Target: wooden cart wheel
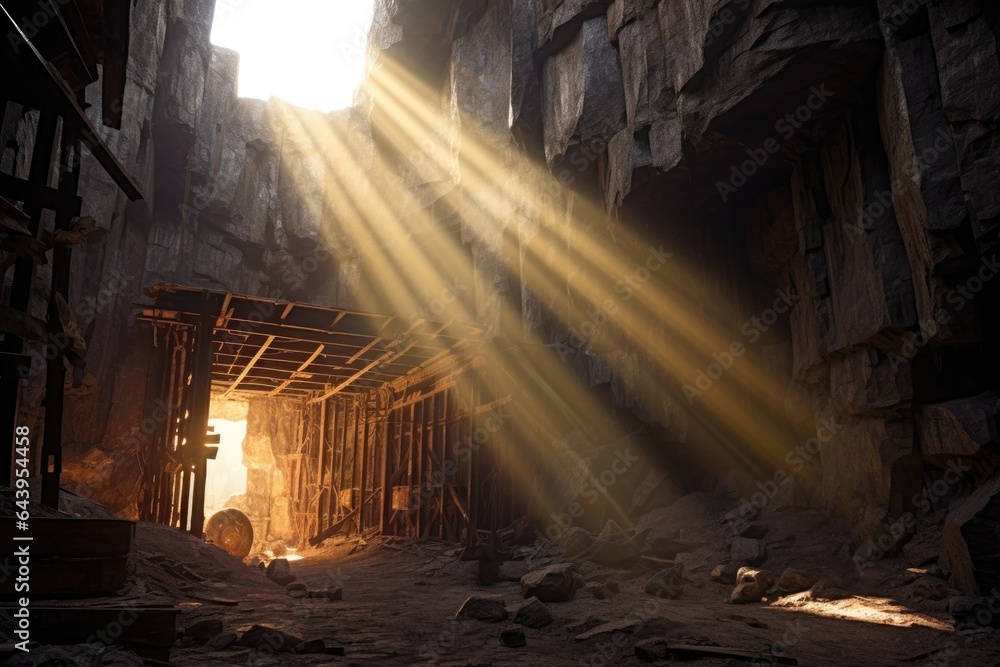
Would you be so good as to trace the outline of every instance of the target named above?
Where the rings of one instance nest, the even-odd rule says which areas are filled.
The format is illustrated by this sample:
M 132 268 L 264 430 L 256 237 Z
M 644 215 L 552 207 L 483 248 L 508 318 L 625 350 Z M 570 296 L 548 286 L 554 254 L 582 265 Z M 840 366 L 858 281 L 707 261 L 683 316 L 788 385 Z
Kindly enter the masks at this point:
M 242 559 L 249 555 L 253 542 L 253 528 L 251 522 L 245 514 L 237 509 L 229 508 L 215 513 L 208 519 L 205 529 L 206 539 L 236 557 Z

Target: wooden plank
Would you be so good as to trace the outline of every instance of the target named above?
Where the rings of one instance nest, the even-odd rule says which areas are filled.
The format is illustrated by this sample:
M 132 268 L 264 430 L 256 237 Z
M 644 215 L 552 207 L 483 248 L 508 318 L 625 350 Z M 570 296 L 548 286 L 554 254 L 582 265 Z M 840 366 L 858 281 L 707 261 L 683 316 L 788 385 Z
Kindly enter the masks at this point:
M 248 363 L 246 365 L 236 379 L 229 388 L 223 392 L 221 398 L 225 398 L 235 390 L 260 359 L 264 355 L 271 343 L 275 340 L 276 336 L 268 336 L 268 337 Z
M 28 535 L 33 538 L 30 544 L 30 551 L 33 557 L 58 556 L 88 557 L 126 555 L 131 551 L 134 540 L 135 524 L 131 521 L 116 519 L 85 519 L 43 518 L 31 518 L 29 531 L 25 533 L 16 531 L 15 520 L 11 518 L 0 519 L 0 541 L 6 545 L 12 544 L 14 535 Z
M 434 452 L 428 453 L 434 464 L 442 473 L 444 480 L 442 485 L 443 489 L 447 489 L 451 496 L 458 510 L 467 522 L 471 521 L 469 510 L 454 487 L 444 474 L 444 468 L 441 461 Z M 442 508 L 443 506 L 443 497 L 442 499 Z
M 771 664 L 798 665 L 798 661 L 794 658 L 765 653 L 734 648 L 687 645 L 668 643 L 666 651 L 670 654 L 683 658 L 725 658 L 748 662 L 755 662 Z
M 9 23 L 7 33 L 13 36 L 19 36 L 22 44 L 28 48 L 22 50 L 23 56 L 19 61 L 25 68 L 24 75 L 37 79 L 38 84 L 58 105 L 65 124 L 76 129 L 93 156 L 132 202 L 143 198 L 139 185 L 101 138 L 77 100 L 76 95 L 69 89 L 55 69 L 41 55 L 13 18 L 5 12 L 0 12 L 0 23 Z
M 411 343 L 398 352 L 390 351 L 376 359 L 343 382 L 339 384 L 331 390 L 318 397 L 311 400 L 310 403 L 315 402 L 329 398 L 335 395 L 340 391 L 361 377 L 370 370 L 375 367 L 391 358 L 398 358 L 414 347 L 415 343 Z
M 394 424 L 392 422 L 392 412 L 390 412 L 389 419 L 385 426 L 386 432 L 380 474 L 380 482 L 382 490 L 382 494 L 380 506 L 379 523 L 380 532 L 383 536 L 389 533 L 392 498 L 392 492 L 389 477 L 390 462 L 393 457 L 394 446 L 393 441 Z
M 126 585 L 128 577 L 127 555 L 93 557 L 89 558 L 70 558 L 62 557 L 52 558 L 38 557 L 32 552 L 30 586 L 31 598 L 49 599 L 54 598 L 84 598 L 112 596 Z M 6 577 L 0 583 L 0 597 L 11 599 L 25 594 L 15 590 L 16 577 Z
M 107 635 L 109 627 L 121 627 L 120 633 L 114 640 L 116 644 L 133 651 L 141 656 L 163 661 L 169 661 L 171 647 L 176 640 L 176 618 L 180 610 L 171 606 L 127 606 L 123 605 L 107 607 L 45 606 L 31 605 L 31 639 L 48 645 L 67 645 L 85 643 L 102 634 Z M 14 613 L 14 607 L 0 604 L 9 613 Z
M 360 448 L 360 468 L 359 491 L 359 498 L 362 499 L 366 498 L 367 486 L 368 456 L 368 439 L 371 429 L 371 424 L 368 416 L 367 403 L 362 401 L 363 418 L 362 423 Z M 364 501 L 362 500 L 358 523 L 359 532 L 363 533 L 366 526 L 365 522 Z
M 316 546 L 338 532 L 341 528 L 357 514 L 366 502 L 372 500 L 381 493 L 381 489 L 376 489 L 365 502 L 360 503 L 349 512 L 341 519 L 309 540 L 310 546 Z
M 276 395 L 289 386 L 294 380 L 294 375 L 305 371 L 307 367 L 311 364 L 325 351 L 325 345 L 319 345 L 309 358 L 300 365 L 294 372 L 292 376 L 273 391 L 271 395 Z

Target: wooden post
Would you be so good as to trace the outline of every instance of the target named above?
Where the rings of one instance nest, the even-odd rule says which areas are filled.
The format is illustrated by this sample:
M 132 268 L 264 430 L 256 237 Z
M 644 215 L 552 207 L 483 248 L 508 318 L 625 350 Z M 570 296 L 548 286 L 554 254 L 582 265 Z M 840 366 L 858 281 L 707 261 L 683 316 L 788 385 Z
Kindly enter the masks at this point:
M 214 327 L 217 316 L 208 309 L 208 295 L 206 294 L 199 320 L 195 350 L 193 381 L 191 389 L 193 396 L 190 418 L 192 426 L 188 443 L 192 457 L 191 463 L 194 474 L 191 520 L 191 532 L 197 537 L 202 537 L 204 525 L 204 507 L 206 484 L 207 459 L 204 440 L 207 434 L 211 394 L 211 381 Z
M 41 498 L 42 504 L 57 509 L 58 504 L 62 457 L 62 438 L 66 366 L 62 354 L 71 344 L 67 341 L 56 346 L 58 353 L 54 355 L 47 355 L 45 426 L 42 449 L 42 485 Z M 59 200 L 55 218 L 55 230 L 69 229 L 70 221 L 80 213 L 80 204 L 76 196 L 79 179 L 81 142 L 78 133 L 62 124 L 61 153 L 63 162 L 59 170 Z M 69 304 L 70 249 L 68 245 L 59 243 L 54 246 L 53 251 L 51 286 L 48 315 L 50 334 L 61 331 L 58 303 L 59 299 Z
M 367 402 L 367 398 L 362 400 L 362 406 L 364 413 L 363 425 L 361 430 L 362 436 L 360 450 L 361 454 L 360 467 L 359 502 L 361 503 L 358 515 L 358 532 L 363 533 L 365 529 L 365 508 L 364 504 L 367 497 L 367 476 L 368 464 L 367 460 L 368 452 L 368 437 L 371 429 L 368 417 Z
M 390 482 L 390 467 L 394 449 L 394 413 L 387 405 L 388 416 L 385 428 L 385 434 L 380 474 L 382 492 L 381 497 L 379 523 L 380 533 L 384 535 L 389 534 L 393 493 Z

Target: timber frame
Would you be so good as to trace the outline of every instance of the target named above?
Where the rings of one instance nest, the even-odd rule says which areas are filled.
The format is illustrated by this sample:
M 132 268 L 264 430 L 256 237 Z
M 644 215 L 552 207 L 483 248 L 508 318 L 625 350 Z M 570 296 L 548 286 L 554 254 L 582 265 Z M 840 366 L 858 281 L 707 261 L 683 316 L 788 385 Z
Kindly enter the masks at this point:
M 512 522 L 517 508 L 503 473 L 505 408 L 511 401 L 489 377 L 480 350 L 486 341 L 484 327 L 464 322 L 400 321 L 393 316 L 159 284 L 146 290 L 153 303 L 144 307 L 139 319 L 149 325 L 154 352 L 146 392 L 146 413 L 156 427 L 141 448 L 144 458 L 140 518 L 203 533 L 206 461 L 214 456 L 218 436 L 208 432 L 209 402 L 233 396 L 282 398 L 293 403 L 297 421 L 291 476 L 299 535 L 316 544 L 336 532 L 376 533 L 416 537 L 433 536 L 474 545 L 478 530 L 494 531 Z
M 0 91 L 0 125 L 6 122 L 9 113 L 38 110 L 28 178 L 0 173 L 0 212 L 5 249 L 16 257 L 9 288 L 1 299 L 5 314 L 0 333 L 0 483 L 9 484 L 12 476 L 14 429 L 18 413 L 21 382 L 39 370 L 25 353 L 25 342 L 45 345 L 44 359 L 35 355 L 45 372 L 44 426 L 39 470 L 42 480 L 41 502 L 51 507 L 58 507 L 62 449 L 63 413 L 66 358 L 82 371 L 83 360 L 70 344 L 59 314 L 59 302 L 69 303 L 70 244 L 46 239 L 45 221 L 54 215 L 54 234 L 68 229 L 81 211 L 82 201 L 77 193 L 83 145 L 132 202 L 142 198 L 140 187 L 107 146 L 84 111 L 83 89 L 98 79 L 97 64 L 103 65 L 103 124 L 120 129 L 129 38 L 129 0 L 107 0 L 101 4 L 69 0 L 44 4 L 23 0 L 1 0 L 0 21 L 5 37 L 0 42 L 0 70 L 4 71 Z M 47 251 L 51 250 L 51 289 L 46 296 L 48 311 L 43 321 L 27 314 L 38 265 L 48 263 Z M 46 21 L 32 21 L 44 9 Z M 27 36 L 21 27 L 34 26 Z

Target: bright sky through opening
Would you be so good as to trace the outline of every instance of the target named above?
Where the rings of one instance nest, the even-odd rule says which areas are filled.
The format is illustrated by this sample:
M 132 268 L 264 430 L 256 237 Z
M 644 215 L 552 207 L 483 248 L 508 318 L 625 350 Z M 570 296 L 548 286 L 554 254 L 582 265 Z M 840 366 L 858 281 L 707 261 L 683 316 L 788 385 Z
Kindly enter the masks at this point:
M 236 50 L 240 53 L 239 96 L 265 99 L 275 96 L 297 106 L 326 112 L 350 106 L 364 72 L 366 36 L 372 19 L 374 0 L 217 0 L 211 40 L 213 44 Z

